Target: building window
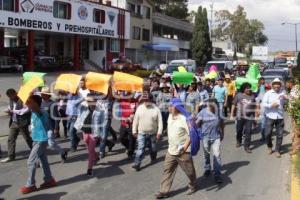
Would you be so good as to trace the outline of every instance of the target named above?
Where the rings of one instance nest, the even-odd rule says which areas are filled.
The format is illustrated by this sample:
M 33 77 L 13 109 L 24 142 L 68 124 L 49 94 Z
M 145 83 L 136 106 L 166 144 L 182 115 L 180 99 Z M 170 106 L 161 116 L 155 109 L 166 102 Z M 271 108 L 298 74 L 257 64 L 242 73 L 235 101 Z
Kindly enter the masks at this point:
M 16 4 L 15 0 L 0 0 L 0 10 L 11 11 L 15 12 Z
M 71 4 L 63 2 L 57 1 L 54 2 L 53 11 L 53 15 L 55 18 L 66 19 L 70 19 L 71 17 Z
M 127 4 L 127 8 L 131 13 L 135 13 L 135 5 L 131 3 L 129 3 Z
M 140 16 L 142 16 L 142 9 L 141 5 L 137 5 L 136 10 L 136 14 Z
M 150 41 L 150 30 L 147 29 L 143 29 L 143 41 Z
M 97 40 L 99 39 L 94 39 L 94 45 L 93 43 L 94 49 L 94 51 L 103 51 L 104 49 L 104 41 L 101 39 Z
M 111 39 L 110 42 L 110 51 L 113 52 L 120 52 L 120 41 L 117 39 Z
M 151 9 L 148 7 L 146 6 L 145 5 L 143 9 L 144 13 L 144 18 L 149 19 L 151 18 Z
M 135 27 L 134 25 L 132 32 L 132 39 L 136 40 L 140 40 L 141 38 L 141 29 L 139 27 Z
M 104 10 L 94 9 L 94 18 L 93 16 L 94 22 L 104 24 L 105 22 L 105 12 Z

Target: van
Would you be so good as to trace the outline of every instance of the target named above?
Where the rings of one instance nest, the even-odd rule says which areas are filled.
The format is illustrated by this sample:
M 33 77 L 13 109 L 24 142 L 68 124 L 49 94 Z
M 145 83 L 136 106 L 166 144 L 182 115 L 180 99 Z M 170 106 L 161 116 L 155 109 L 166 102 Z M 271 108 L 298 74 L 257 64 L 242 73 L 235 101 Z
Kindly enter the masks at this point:
M 204 73 L 206 76 L 209 72 L 209 70 L 213 64 L 214 65 L 217 67 L 218 72 L 226 71 L 230 71 L 233 70 L 233 62 L 231 61 L 209 61 L 206 65 L 204 71 Z
M 173 60 L 168 64 L 171 65 L 183 66 L 188 70 L 186 71 L 193 72 L 193 74 L 196 70 L 196 62 L 195 60 L 187 59 L 183 59 L 181 60 Z

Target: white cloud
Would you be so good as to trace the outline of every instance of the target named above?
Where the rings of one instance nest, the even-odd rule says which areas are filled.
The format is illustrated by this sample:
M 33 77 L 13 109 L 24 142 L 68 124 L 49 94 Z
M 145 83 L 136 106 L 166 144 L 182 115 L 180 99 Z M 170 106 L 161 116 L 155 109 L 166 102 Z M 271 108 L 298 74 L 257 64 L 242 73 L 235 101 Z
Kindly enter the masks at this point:
M 221 10 L 226 9 L 232 11 L 234 11 L 238 5 L 243 6 L 249 18 L 254 19 L 258 19 L 264 23 L 266 28 L 265 33 L 269 38 L 269 46 L 271 50 L 295 50 L 295 44 L 294 27 L 289 25 L 283 26 L 280 24 L 283 22 L 300 22 L 299 9 L 300 11 L 300 0 L 189 0 L 189 10 L 197 10 L 198 6 L 202 5 L 203 6 L 210 10 L 210 4 L 214 1 L 214 10 Z M 300 31 L 300 25 L 299 27 L 299 33 Z

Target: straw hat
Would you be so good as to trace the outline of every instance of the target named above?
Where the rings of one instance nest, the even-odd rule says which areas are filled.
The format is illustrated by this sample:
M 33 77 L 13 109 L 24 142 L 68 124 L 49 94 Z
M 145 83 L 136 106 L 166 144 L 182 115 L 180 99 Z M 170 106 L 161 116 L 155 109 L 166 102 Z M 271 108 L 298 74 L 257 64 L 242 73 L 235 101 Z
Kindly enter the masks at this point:
M 53 94 L 52 92 L 51 94 L 50 88 L 46 86 L 42 88 L 40 94 L 43 94 L 52 96 Z

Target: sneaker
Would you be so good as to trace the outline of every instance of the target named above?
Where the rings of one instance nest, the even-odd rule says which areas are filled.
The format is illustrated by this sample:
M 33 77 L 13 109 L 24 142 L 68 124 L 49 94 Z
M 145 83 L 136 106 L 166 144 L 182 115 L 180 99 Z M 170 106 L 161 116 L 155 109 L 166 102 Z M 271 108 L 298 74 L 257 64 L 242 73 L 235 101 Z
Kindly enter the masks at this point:
M 131 167 L 134 169 L 136 170 L 134 171 L 140 171 L 140 166 L 135 164 Z
M 88 169 L 86 174 L 89 176 L 93 176 L 93 169 Z
M 167 194 L 163 194 L 165 193 L 157 192 L 159 193 L 155 194 L 156 199 L 164 199 L 169 197 L 169 195 Z
M 196 191 L 196 189 L 189 189 L 186 193 L 186 195 L 191 195 L 195 193 Z
M 100 157 L 101 159 L 105 158 L 105 153 L 100 153 Z
M 110 153 L 115 145 L 113 142 L 112 144 L 108 146 L 108 149 Z
M 221 184 L 223 181 L 220 176 L 215 176 L 215 181 L 217 184 Z
M 54 178 L 53 177 L 50 181 L 44 182 L 44 183 L 40 185 L 40 189 L 44 189 L 53 187 L 57 186 L 57 184 Z
M 241 143 L 238 142 L 236 145 L 236 148 L 240 148 L 241 147 Z
M 211 171 L 210 170 L 206 170 L 203 175 L 205 177 L 209 177 L 211 173 Z
M 20 189 L 20 191 L 22 194 L 26 194 L 31 193 L 37 191 L 37 189 L 35 185 L 30 187 L 24 186 Z
M 15 160 L 8 157 L 0 161 L 2 163 L 6 163 L 14 161 Z
M 251 154 L 253 152 L 249 149 L 251 148 L 245 148 L 245 152 L 249 154 Z
M 62 163 L 65 163 L 67 159 L 68 153 L 66 150 L 63 154 L 61 154 Z
M 273 154 L 273 152 L 272 148 L 268 148 L 268 153 L 269 155 Z
M 275 155 L 277 158 L 281 158 L 281 153 L 280 152 L 276 152 Z

